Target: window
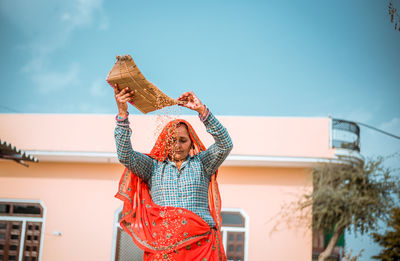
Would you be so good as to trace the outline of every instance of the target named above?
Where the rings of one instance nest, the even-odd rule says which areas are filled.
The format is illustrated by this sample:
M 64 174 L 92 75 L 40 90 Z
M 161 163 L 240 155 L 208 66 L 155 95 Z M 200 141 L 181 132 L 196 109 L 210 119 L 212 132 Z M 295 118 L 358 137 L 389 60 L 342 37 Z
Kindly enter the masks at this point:
M 130 236 L 130 235 L 125 232 L 120 226 L 120 222 L 122 214 L 122 207 L 117 210 L 115 217 L 114 226 L 114 232 L 113 249 L 112 260 L 119 261 L 143 260 L 144 251 L 137 247 Z
M 223 209 L 221 214 L 222 218 L 222 227 L 221 229 L 223 242 L 228 260 L 236 261 L 240 261 L 247 260 L 247 244 L 248 228 L 247 224 L 248 220 L 242 210 L 230 209 Z
M 40 245 L 43 237 L 42 230 L 44 218 L 44 209 L 41 203 L 18 201 L 0 200 L 0 261 L 6 260 L 25 261 L 40 261 Z
M 223 210 L 221 214 L 222 216 L 222 227 L 221 229 L 223 242 L 228 260 L 237 261 L 242 261 L 247 260 L 247 255 L 248 217 L 242 212 L 244 211 L 233 209 L 235 210 Z M 114 235 L 112 256 L 111 260 L 120 261 L 143 260 L 143 250 L 136 246 L 131 237 L 121 228 L 119 223 L 122 215 L 122 206 L 115 212 L 114 225 Z

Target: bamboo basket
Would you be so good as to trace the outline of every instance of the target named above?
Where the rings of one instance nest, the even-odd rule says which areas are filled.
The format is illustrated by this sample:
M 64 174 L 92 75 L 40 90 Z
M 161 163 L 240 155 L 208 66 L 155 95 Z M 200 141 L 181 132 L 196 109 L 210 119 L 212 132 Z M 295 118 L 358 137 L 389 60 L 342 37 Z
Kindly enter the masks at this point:
M 175 99 L 169 97 L 145 78 L 138 68 L 130 55 L 123 56 L 116 56 L 116 61 L 108 75 L 106 80 L 113 88 L 117 83 L 119 91 L 127 87 L 133 91 L 134 95 L 133 99 L 130 103 L 145 114 L 165 107 L 181 103 Z

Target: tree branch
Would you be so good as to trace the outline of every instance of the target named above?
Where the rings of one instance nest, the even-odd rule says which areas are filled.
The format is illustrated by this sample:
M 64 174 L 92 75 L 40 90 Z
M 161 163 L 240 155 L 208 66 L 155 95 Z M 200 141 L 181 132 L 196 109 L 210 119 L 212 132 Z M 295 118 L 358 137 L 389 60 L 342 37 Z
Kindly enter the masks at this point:
M 389 14 L 391 19 L 391 23 L 393 23 L 395 27 L 395 30 L 398 30 L 400 33 L 400 16 L 398 12 L 398 10 L 395 6 L 393 2 L 393 0 L 390 0 L 388 7 Z
M 343 233 L 345 229 L 345 226 L 338 226 L 334 231 L 334 232 L 325 250 L 319 255 L 318 260 L 319 261 L 326 261 L 330 255 L 331 255 L 334 248 L 340 237 Z

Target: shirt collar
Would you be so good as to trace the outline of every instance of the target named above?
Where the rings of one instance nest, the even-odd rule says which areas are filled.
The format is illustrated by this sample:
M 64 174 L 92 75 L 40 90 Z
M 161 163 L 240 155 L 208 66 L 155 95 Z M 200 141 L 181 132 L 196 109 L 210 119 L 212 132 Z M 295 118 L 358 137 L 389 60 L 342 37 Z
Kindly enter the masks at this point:
M 186 160 L 182 163 L 180 170 L 181 170 L 187 165 L 190 160 L 194 158 L 194 156 L 191 156 L 189 155 Z M 172 161 L 168 159 L 168 157 L 163 161 L 166 162 L 168 164 L 170 164 L 176 167 L 177 167 L 175 163 L 175 162 Z

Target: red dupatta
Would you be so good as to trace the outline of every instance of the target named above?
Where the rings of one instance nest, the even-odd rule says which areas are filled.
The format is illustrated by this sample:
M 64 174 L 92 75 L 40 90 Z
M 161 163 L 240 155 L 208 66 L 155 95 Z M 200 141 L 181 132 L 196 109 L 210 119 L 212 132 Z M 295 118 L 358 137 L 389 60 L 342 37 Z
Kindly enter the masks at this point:
M 166 206 L 159 206 L 153 202 L 150 193 L 147 183 L 127 169 L 125 169 L 119 183 L 119 189 L 115 197 L 123 201 L 123 206 L 122 217 L 120 223 L 121 227 L 131 236 L 136 245 L 145 251 L 144 256 L 144 260 L 208 260 L 226 260 L 221 234 L 221 212 L 220 195 L 216 179 L 217 171 L 212 177 L 209 186 L 209 206 L 210 212 L 216 224 L 216 229 L 211 229 L 207 223 L 192 211 L 182 208 Z M 192 141 L 193 147 L 191 154 L 194 155 L 206 149 L 198 137 L 193 128 L 186 120 L 178 119 L 170 122 L 165 126 L 148 156 L 159 161 L 164 161 L 168 156 L 169 147 L 168 139 L 173 134 L 179 123 L 187 124 L 189 135 Z

